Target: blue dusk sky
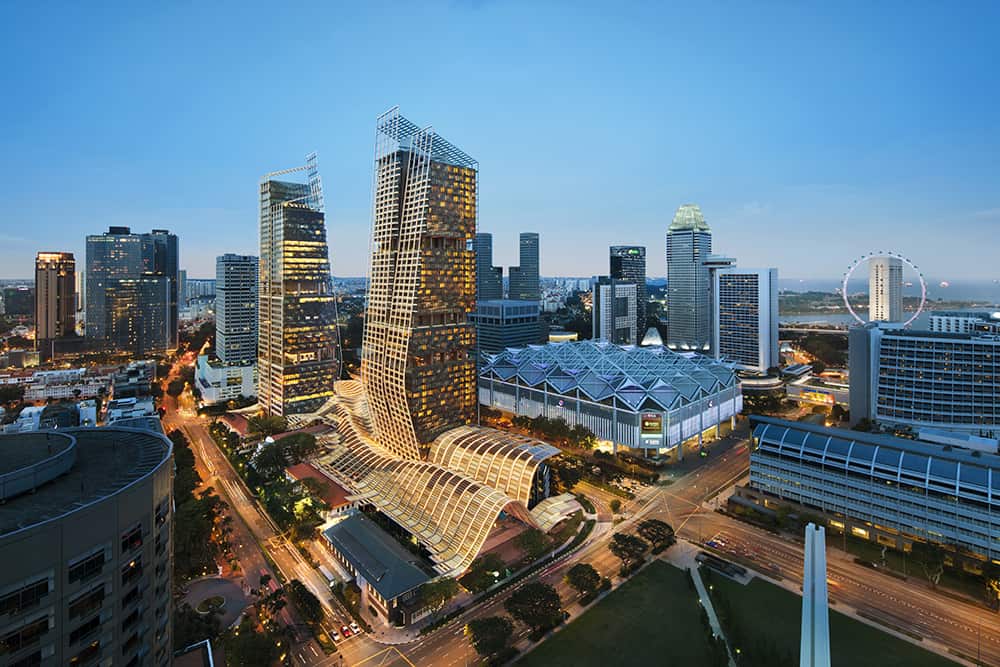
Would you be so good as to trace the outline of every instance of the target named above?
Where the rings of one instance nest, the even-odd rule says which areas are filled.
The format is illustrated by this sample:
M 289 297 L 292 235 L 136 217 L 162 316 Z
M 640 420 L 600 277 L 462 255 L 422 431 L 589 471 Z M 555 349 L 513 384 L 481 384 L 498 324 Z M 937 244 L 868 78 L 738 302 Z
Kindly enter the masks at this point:
M 930 276 L 950 280 L 1000 279 L 1000 38 L 1000 2 L 861 2 L 585 3 L 455 2 L 320 2 L 8 3 L 0 33 L 0 91 L 0 277 L 30 277 L 36 250 L 74 251 L 82 264 L 85 235 L 116 225 L 170 229 L 180 235 L 182 263 L 192 277 L 211 277 L 218 253 L 257 253 L 258 180 L 263 173 L 303 163 L 305 153 L 319 151 L 334 274 L 363 275 L 368 245 L 374 120 L 393 104 L 418 125 L 429 125 L 480 161 L 480 230 L 494 233 L 496 264 L 514 264 L 518 231 L 540 232 L 542 274 L 587 276 L 608 271 L 607 246 L 630 243 L 647 245 L 649 276 L 665 274 L 664 232 L 678 204 L 698 202 L 714 232 L 715 251 L 738 257 L 742 266 L 776 266 L 785 278 L 835 278 L 855 257 L 878 248 L 904 252 Z

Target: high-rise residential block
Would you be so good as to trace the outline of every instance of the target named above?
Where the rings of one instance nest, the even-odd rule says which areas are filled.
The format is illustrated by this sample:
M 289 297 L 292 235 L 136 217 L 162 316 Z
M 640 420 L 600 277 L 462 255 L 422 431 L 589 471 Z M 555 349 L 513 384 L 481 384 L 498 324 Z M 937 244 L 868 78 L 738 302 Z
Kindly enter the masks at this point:
M 712 291 L 714 299 L 713 314 L 713 343 L 712 348 L 715 357 L 734 362 L 738 368 L 762 373 L 779 364 L 778 331 L 778 284 L 777 269 L 746 269 L 731 267 L 713 271 L 714 283 Z
M 475 416 L 475 328 L 469 317 L 476 305 L 474 240 L 477 216 L 478 162 L 431 130 L 420 128 L 392 109 L 377 120 L 372 250 L 368 302 L 363 342 L 362 379 L 367 389 L 374 427 L 381 444 L 396 455 L 417 459 L 423 447 L 446 429 L 472 421 Z
M 226 254 L 216 258 L 216 354 L 222 363 L 238 365 L 256 363 L 257 353 L 258 257 L 232 254 Z
M 476 233 L 474 247 L 476 259 L 477 300 L 482 301 L 503 299 L 502 268 L 493 266 L 493 243 L 492 234 L 486 233 Z
M 969 333 L 944 333 L 912 330 L 876 323 L 852 328 L 849 335 L 850 411 L 852 425 L 864 419 L 892 427 L 935 428 L 994 438 L 1000 437 L 1000 374 L 997 361 L 1000 357 L 1000 328 L 984 320 L 980 329 Z
M 712 235 L 699 207 L 691 203 L 679 207 L 666 234 L 668 331 L 667 345 L 672 349 L 707 351 L 711 343 L 710 282 L 709 268 L 703 262 L 712 252 Z
M 175 348 L 177 344 L 178 298 L 178 237 L 165 230 L 153 230 L 149 233 L 132 233 L 129 227 L 110 227 L 107 233 L 86 237 L 86 337 L 96 344 L 122 350 L 131 350 L 131 347 L 121 347 L 123 341 L 132 341 L 138 338 L 121 334 L 124 329 L 138 330 L 144 327 L 151 332 L 147 337 L 148 342 L 139 344 L 141 350 L 163 350 Z M 147 307 L 158 311 L 146 318 L 146 323 L 112 321 L 113 318 L 128 317 L 140 318 Z M 122 303 L 130 298 L 141 299 L 146 294 L 155 298 L 154 302 L 134 301 L 134 309 L 130 313 L 123 310 Z M 129 285 L 119 285 L 123 281 L 130 281 Z
M 315 153 L 307 157 L 307 165 L 279 173 L 308 172 L 308 183 L 275 180 L 272 175 L 265 176 L 260 183 L 260 250 L 258 302 L 258 400 L 264 411 L 274 415 L 308 413 L 322 406 L 333 394 L 333 384 L 339 376 L 338 333 L 336 317 L 336 302 L 332 286 L 321 184 Z
M 610 264 L 610 277 L 617 281 L 634 283 L 636 287 L 636 329 L 640 337 L 647 329 L 647 316 L 646 255 L 646 248 L 642 246 L 611 246 L 609 254 Z
M 601 276 L 594 282 L 592 304 L 592 334 L 594 339 L 600 339 L 617 344 L 638 344 L 640 332 L 637 328 L 637 300 L 638 286 L 632 282 L 621 282 L 606 276 Z
M 902 261 L 895 257 L 875 257 L 869 260 L 869 321 L 899 322 L 903 319 L 902 296 L 902 276 L 903 270 Z
M 166 667 L 172 664 L 173 516 L 171 442 L 159 432 L 117 426 L 105 428 L 75 428 L 0 436 L 0 449 L 12 454 L 5 456 L 4 483 L 0 488 L 0 563 L 0 639 L 4 665 L 144 665 Z
M 36 347 L 43 358 L 50 358 L 53 353 L 53 340 L 73 336 L 75 332 L 75 260 L 72 253 L 62 252 L 40 252 L 36 254 L 35 271 L 35 307 Z
M 509 268 L 508 298 L 517 300 L 540 301 L 539 246 L 539 234 L 531 232 L 524 232 L 519 235 L 519 266 Z

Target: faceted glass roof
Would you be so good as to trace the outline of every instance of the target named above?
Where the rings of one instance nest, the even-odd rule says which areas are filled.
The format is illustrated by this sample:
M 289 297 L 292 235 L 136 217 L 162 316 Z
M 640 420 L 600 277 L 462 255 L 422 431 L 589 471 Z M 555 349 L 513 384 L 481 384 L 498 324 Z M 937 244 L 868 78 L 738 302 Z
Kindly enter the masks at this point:
M 708 226 L 699 207 L 694 204 L 684 204 L 679 207 L 676 212 L 668 231 L 711 231 Z
M 643 347 L 616 345 L 603 341 L 572 341 L 508 349 L 498 354 L 485 356 L 486 362 L 481 372 L 482 377 L 494 377 L 506 381 L 518 380 L 521 384 L 532 386 L 548 385 L 550 391 L 561 394 L 570 394 L 577 389 L 592 401 L 599 401 L 613 396 L 637 411 L 649 400 L 669 411 L 736 385 L 738 381 L 732 370 L 711 358 L 694 354 L 679 354 L 661 346 Z

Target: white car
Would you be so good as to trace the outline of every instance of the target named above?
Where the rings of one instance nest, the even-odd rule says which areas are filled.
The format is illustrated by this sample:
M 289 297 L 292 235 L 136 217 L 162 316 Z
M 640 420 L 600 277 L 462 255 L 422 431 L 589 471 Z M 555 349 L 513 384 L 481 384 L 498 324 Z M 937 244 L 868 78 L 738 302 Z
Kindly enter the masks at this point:
M 331 632 L 332 640 L 336 642 L 336 641 L 340 641 L 341 638 L 339 634 L 336 630 L 332 630 Z
M 359 633 L 360 629 L 356 622 L 352 621 L 349 625 L 350 628 L 353 633 Z

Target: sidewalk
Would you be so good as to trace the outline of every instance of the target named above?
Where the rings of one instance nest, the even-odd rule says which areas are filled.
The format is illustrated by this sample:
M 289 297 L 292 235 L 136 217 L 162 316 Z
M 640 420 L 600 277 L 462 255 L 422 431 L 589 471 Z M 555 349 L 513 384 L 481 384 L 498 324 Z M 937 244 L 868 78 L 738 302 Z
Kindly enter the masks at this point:
M 726 639 L 716 613 L 710 596 L 701 578 L 699 570 L 697 566 L 692 566 L 689 571 L 699 595 L 699 600 L 706 612 L 713 634 L 716 638 L 720 638 L 725 642 L 727 653 L 729 657 L 729 667 L 735 667 L 735 662 L 733 658 L 729 643 Z

